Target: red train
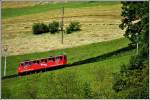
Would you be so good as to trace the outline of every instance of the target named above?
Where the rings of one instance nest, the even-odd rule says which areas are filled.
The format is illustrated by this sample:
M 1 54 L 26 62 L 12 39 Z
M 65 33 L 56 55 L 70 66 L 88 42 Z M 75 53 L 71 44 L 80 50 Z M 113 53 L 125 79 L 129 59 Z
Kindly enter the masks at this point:
M 44 69 L 57 67 L 62 66 L 67 64 L 67 56 L 65 55 L 59 55 L 57 56 L 51 57 L 37 60 L 25 61 L 20 63 L 18 69 L 18 74 L 21 75 L 25 73 L 34 71 L 43 70 Z

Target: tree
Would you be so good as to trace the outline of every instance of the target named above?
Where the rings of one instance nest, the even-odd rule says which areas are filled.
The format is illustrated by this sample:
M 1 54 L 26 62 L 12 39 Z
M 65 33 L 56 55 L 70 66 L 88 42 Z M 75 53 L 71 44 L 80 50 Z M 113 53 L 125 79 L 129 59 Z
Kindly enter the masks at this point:
M 140 40 L 142 40 L 146 42 L 148 42 L 148 37 L 147 37 L 149 33 L 148 31 L 149 27 L 149 22 L 148 24 L 149 18 L 149 5 L 148 1 L 142 1 L 140 2 L 122 2 L 123 6 L 122 7 L 122 12 L 121 16 L 123 16 L 122 23 L 120 24 L 120 28 L 122 29 L 126 29 L 124 36 L 128 38 L 133 42 L 131 43 L 136 43 L 136 33 L 139 33 Z
M 119 93 L 120 92 L 126 91 L 127 95 L 123 98 L 149 98 L 149 76 L 148 78 L 149 72 L 149 55 L 148 57 L 149 51 L 149 9 L 149 5 L 148 1 L 144 1 L 136 2 L 132 1 L 132 2 L 127 1 L 125 2 L 121 2 L 122 4 L 122 12 L 121 16 L 123 16 L 122 23 L 120 24 L 120 28 L 126 30 L 124 36 L 128 38 L 131 42 L 131 44 L 136 44 L 138 41 L 139 45 L 139 51 L 138 55 L 132 57 L 128 65 L 122 65 L 121 68 L 120 72 L 116 73 L 114 77 L 115 82 L 114 80 L 113 88 L 115 91 Z M 137 42 L 137 37 L 136 33 L 138 33 L 138 40 Z

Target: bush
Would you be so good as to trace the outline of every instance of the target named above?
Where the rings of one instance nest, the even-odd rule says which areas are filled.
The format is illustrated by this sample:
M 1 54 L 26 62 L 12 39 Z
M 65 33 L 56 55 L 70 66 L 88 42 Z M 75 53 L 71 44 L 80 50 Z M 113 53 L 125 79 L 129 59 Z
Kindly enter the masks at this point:
M 79 31 L 81 26 L 79 22 L 71 22 L 67 28 L 66 29 L 66 33 L 69 34 L 75 31 Z
M 34 24 L 33 24 L 32 28 L 33 34 L 40 34 L 44 33 L 49 32 L 48 26 L 42 23 L 36 23 Z
M 120 72 L 114 74 L 114 80 L 113 89 L 117 92 L 123 91 L 127 91 L 128 93 L 126 97 L 125 95 L 125 98 L 136 99 L 145 99 L 145 98 L 147 99 L 149 95 L 149 90 L 148 92 L 149 85 L 148 87 L 149 81 L 149 75 L 148 77 L 149 72 L 148 69 L 149 69 L 148 65 L 149 67 L 148 61 L 149 63 L 148 59 L 143 58 L 143 56 L 141 56 L 141 52 L 138 56 L 132 57 L 129 64 L 127 65 L 122 65 L 121 68 Z M 148 57 L 148 54 L 147 55 Z
M 53 21 L 53 22 L 49 24 L 49 32 L 54 33 L 58 32 L 59 30 L 59 22 Z
M 91 84 L 89 82 L 85 82 L 83 86 L 84 96 L 86 99 L 90 99 L 94 97 L 94 96 L 93 92 L 91 88 Z

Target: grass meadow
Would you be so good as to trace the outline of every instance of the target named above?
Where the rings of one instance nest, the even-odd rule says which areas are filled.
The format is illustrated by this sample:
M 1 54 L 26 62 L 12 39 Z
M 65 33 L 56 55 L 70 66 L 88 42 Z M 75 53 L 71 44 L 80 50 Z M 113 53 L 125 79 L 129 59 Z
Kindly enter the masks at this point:
M 51 10 L 57 9 L 61 9 L 62 7 L 67 8 L 78 8 L 87 7 L 96 6 L 100 4 L 101 5 L 107 5 L 107 6 L 119 3 L 120 2 L 75 2 L 71 3 L 73 2 L 61 3 L 46 3 L 48 4 L 44 3 L 46 4 L 32 2 L 30 3 L 28 2 L 27 4 L 31 6 L 17 7 L 11 8 L 10 4 L 9 6 L 5 6 L 6 5 L 4 0 L 2 3 L 2 7 L 4 3 L 4 9 L 3 7 L 2 10 L 2 19 L 15 17 L 18 16 L 26 15 L 36 13 L 45 12 Z

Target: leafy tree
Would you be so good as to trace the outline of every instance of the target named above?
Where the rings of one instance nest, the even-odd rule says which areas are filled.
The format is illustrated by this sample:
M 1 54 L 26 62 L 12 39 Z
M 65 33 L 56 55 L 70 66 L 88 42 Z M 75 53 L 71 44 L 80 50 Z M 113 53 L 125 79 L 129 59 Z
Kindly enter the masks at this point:
M 136 38 L 136 33 L 138 33 L 140 39 L 139 40 L 143 42 L 148 42 L 148 37 L 147 37 L 149 33 L 148 31 L 149 27 L 149 22 L 148 24 L 149 18 L 149 3 L 146 1 L 142 1 L 140 2 L 122 2 L 123 6 L 122 7 L 122 12 L 121 16 L 123 16 L 122 23 L 120 24 L 120 28 L 122 29 L 126 29 L 124 36 L 128 38 L 133 42 L 131 43 L 135 43 L 137 42 L 136 40 L 137 36 Z
M 123 17 L 121 25 L 120 23 L 120 28 L 122 29 L 126 29 L 124 36 L 128 38 L 131 42 L 133 44 L 139 43 L 139 52 L 137 56 L 132 57 L 128 65 L 122 65 L 121 68 L 120 72 L 116 73 L 114 76 L 114 80 L 113 89 L 117 92 L 121 92 L 126 91 L 127 95 L 128 96 L 123 98 L 149 98 L 149 84 L 148 86 L 149 80 L 149 76 L 148 78 L 149 73 L 148 68 L 149 70 L 149 56 L 148 58 L 149 50 L 149 9 L 149 5 L 148 1 L 133 2 L 125 1 L 127 2 L 122 2 L 122 14 L 121 14 Z M 137 42 L 137 37 L 138 37 L 138 41 Z M 138 33 L 138 36 L 136 34 Z

